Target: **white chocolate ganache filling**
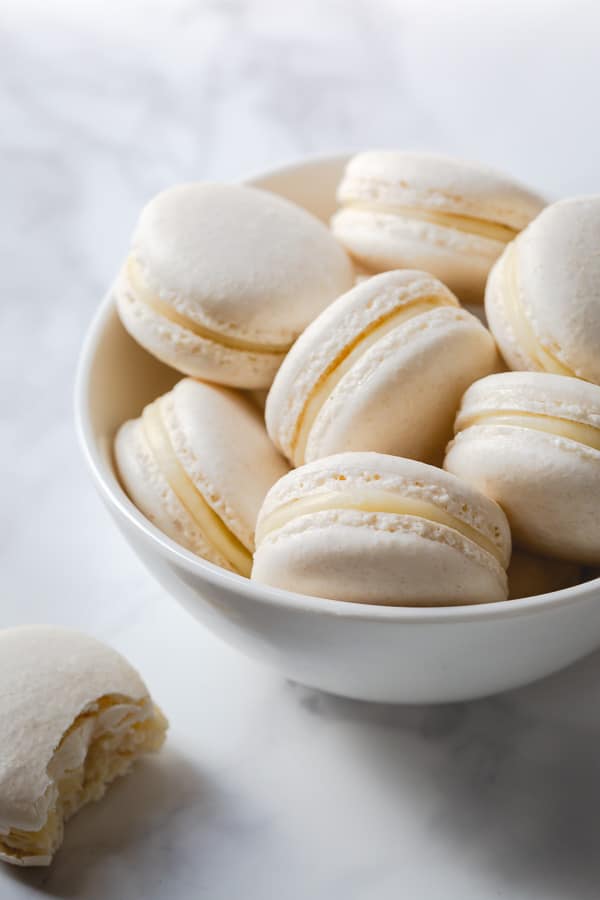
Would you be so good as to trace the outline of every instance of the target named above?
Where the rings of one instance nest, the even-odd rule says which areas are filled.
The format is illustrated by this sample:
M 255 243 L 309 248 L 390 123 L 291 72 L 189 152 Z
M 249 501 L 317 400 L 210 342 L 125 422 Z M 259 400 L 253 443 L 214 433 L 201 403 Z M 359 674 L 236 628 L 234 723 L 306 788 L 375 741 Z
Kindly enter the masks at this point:
M 328 491 L 285 503 L 265 517 L 259 524 L 256 537 L 257 545 L 266 537 L 282 528 L 291 521 L 305 515 L 329 510 L 344 509 L 369 513 L 385 513 L 403 516 L 417 517 L 453 529 L 491 555 L 503 566 L 502 552 L 492 541 L 472 526 L 436 505 L 428 501 L 404 497 L 392 491 L 372 489 L 354 489 L 346 492 Z
M 385 215 L 394 215 L 409 219 L 414 219 L 431 223 L 443 227 L 453 229 L 506 244 L 512 240 L 520 232 L 512 227 L 480 218 L 454 213 L 399 206 L 373 205 L 366 203 L 357 202 L 344 205 L 354 210 L 363 210 Z
M 574 441 L 591 448 L 600 451 L 600 429 L 594 426 L 557 417 L 519 411 L 512 412 L 508 410 L 480 413 L 471 417 L 467 416 L 461 419 L 460 432 L 472 426 L 485 425 L 503 425 L 531 429 L 543 432 Z

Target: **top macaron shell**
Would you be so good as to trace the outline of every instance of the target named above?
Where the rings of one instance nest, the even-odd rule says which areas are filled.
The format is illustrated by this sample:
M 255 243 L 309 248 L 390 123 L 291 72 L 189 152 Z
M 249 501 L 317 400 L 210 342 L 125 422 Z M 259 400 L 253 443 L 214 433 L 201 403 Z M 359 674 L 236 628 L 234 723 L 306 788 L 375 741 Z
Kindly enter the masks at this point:
M 47 767 L 62 738 L 78 716 L 91 704 L 108 695 L 124 697 L 124 701 L 140 704 L 140 719 L 144 715 L 142 707 L 147 704 L 147 716 L 153 708 L 145 686 L 139 675 L 120 654 L 90 637 L 75 631 L 51 626 L 27 626 L 0 631 L 0 732 L 2 736 L 2 750 L 0 754 L 0 832 L 12 828 L 35 832 L 44 825 L 52 799 L 50 792 L 52 782 Z
M 251 388 L 268 387 L 285 352 L 305 327 L 325 306 L 354 282 L 351 263 L 324 224 L 303 209 L 272 193 L 245 186 L 199 183 L 176 186 L 156 196 L 142 211 L 130 252 L 115 289 L 118 308 L 125 327 L 149 351 L 181 372 L 226 384 Z
M 371 277 L 338 299 L 306 329 L 287 356 L 274 381 L 266 405 L 266 426 L 273 441 L 295 465 L 346 450 L 372 450 L 431 461 L 440 461 L 462 393 L 472 381 L 497 369 L 499 361 L 492 336 L 472 315 L 460 307 L 454 295 L 437 279 L 423 272 L 400 270 Z M 326 396 L 309 428 L 306 411 L 317 391 L 328 392 L 327 378 L 346 367 L 345 373 Z M 304 447 L 298 435 L 307 431 Z
M 575 376 L 600 385 L 600 195 L 563 200 L 548 207 L 523 231 L 495 265 L 486 290 L 486 313 L 503 355 L 510 368 L 546 371 Z M 515 312 L 525 317 L 525 325 L 533 341 L 533 346 L 524 342 L 514 318 Z M 536 354 L 536 344 L 540 345 L 544 355 Z
M 257 546 L 252 577 L 258 581 L 320 597 L 373 604 L 430 605 L 500 601 L 506 599 L 505 569 L 510 557 L 510 533 L 503 511 L 485 496 L 444 471 L 416 461 L 375 453 L 342 453 L 304 465 L 285 476 L 268 492 L 257 523 Z M 495 548 L 494 555 L 453 528 L 411 513 L 377 511 L 377 498 L 383 495 L 395 498 L 408 509 L 420 503 L 442 511 L 484 537 Z M 352 505 L 352 497 L 367 498 L 373 491 L 374 502 L 369 510 Z M 273 527 L 272 523 L 286 509 L 292 512 L 290 519 Z M 302 505 L 308 501 L 312 508 L 303 512 Z
M 467 302 L 481 302 L 487 272 L 509 239 L 526 225 L 543 207 L 543 200 L 514 181 L 479 165 L 432 154 L 394 151 L 371 151 L 356 155 L 348 164 L 338 191 L 338 199 L 342 208 L 332 219 L 333 232 L 358 262 L 373 271 L 404 267 L 417 268 L 432 272 Z
M 592 565 L 600 561 L 600 387 L 564 376 L 534 372 L 511 372 L 488 376 L 475 383 L 465 393 L 456 421 L 456 437 L 449 446 L 444 464 L 449 471 L 469 481 L 501 505 L 508 517 L 516 544 L 532 552 Z M 579 426 L 584 430 L 579 440 Z
M 338 191 L 338 199 L 341 204 L 375 203 L 382 208 L 420 208 L 435 212 L 447 212 L 504 225 L 517 231 L 523 229 L 540 210 L 542 202 L 541 198 L 516 182 L 492 169 L 472 162 L 431 153 L 388 151 L 366 151 L 355 156 L 349 161 Z

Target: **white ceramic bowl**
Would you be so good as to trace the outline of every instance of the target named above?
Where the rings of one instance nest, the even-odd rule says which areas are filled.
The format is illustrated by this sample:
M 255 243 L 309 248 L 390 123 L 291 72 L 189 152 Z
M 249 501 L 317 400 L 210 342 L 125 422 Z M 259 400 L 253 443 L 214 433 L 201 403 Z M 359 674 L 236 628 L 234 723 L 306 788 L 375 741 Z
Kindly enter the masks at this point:
M 132 547 L 171 595 L 185 606 L 193 616 L 226 641 L 296 681 L 350 698 L 390 702 L 421 703 L 464 700 L 487 695 L 530 682 L 564 667 L 600 645 L 600 578 L 553 594 L 504 603 L 436 609 L 385 608 L 313 598 L 257 584 L 205 562 L 173 542 L 146 520 L 125 495 L 115 475 L 111 447 L 116 429 L 125 419 L 139 415 L 143 405 L 171 387 L 181 376 L 156 361 L 131 339 L 119 322 L 111 301 L 106 299 L 92 323 L 82 351 L 76 387 L 76 413 L 81 446 L 101 496 Z M 335 190 L 345 158 L 341 157 L 311 160 L 252 179 L 252 183 L 284 195 L 327 221 L 335 206 Z

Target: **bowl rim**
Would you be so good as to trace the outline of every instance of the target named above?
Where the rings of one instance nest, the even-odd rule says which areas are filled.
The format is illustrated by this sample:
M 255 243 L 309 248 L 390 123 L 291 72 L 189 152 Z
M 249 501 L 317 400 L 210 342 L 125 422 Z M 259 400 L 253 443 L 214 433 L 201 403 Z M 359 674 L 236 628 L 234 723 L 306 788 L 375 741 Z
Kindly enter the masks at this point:
M 207 561 L 178 544 L 153 525 L 135 506 L 121 487 L 113 470 L 109 479 L 105 474 L 106 463 L 94 435 L 89 398 L 90 378 L 99 342 L 110 319 L 117 315 L 110 290 L 105 296 L 86 330 L 76 369 L 74 396 L 74 409 L 77 438 L 85 460 L 101 497 L 118 517 L 128 522 L 143 539 L 164 557 L 181 566 L 213 587 L 247 597 L 256 603 L 323 616 L 370 621 L 383 621 L 396 624 L 432 624 L 486 620 L 518 616 L 529 616 L 560 608 L 590 597 L 600 591 L 600 577 L 549 593 L 518 599 L 468 605 L 426 607 L 388 606 L 328 599 L 306 595 L 256 582 Z M 310 155 L 274 168 L 253 173 L 240 181 L 249 182 L 282 175 L 310 165 L 340 163 L 349 158 L 349 152 Z

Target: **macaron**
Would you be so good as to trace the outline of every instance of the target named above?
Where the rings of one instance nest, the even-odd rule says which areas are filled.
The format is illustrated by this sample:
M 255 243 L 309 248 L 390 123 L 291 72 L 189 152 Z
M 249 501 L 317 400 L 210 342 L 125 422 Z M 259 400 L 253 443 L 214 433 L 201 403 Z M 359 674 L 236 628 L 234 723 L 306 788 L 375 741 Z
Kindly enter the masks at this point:
M 547 207 L 505 250 L 491 272 L 485 294 L 485 306 L 488 320 L 508 367 L 517 370 L 530 370 L 577 377 L 600 385 L 600 195 L 564 200 Z
M 355 279 L 351 262 L 326 226 L 305 210 L 268 191 L 236 185 L 193 183 L 176 186 L 157 195 L 143 210 L 133 236 L 130 251 L 113 290 L 120 319 L 131 336 L 157 358 L 185 374 L 228 385 L 252 389 L 268 387 L 287 350 L 309 322 L 339 294 L 350 287 Z
M 168 724 L 161 711 L 155 706 L 141 677 L 121 655 L 102 643 L 76 631 L 48 626 L 29 626 L 0 631 L 0 732 L 2 736 L 0 756 L 0 860 L 20 866 L 48 866 L 63 840 L 64 823 L 87 803 L 101 798 L 110 782 L 127 771 L 142 754 L 161 748 Z
M 515 599 L 544 594 L 570 587 L 585 580 L 585 573 L 582 567 L 577 564 L 530 554 L 520 549 L 513 549 L 507 573 L 509 589 L 509 599 Z
M 502 366 L 492 336 L 476 318 L 460 306 L 454 295 L 437 278 L 420 271 L 398 270 L 371 277 L 337 299 L 300 336 L 279 369 L 265 404 L 267 429 L 274 443 L 295 466 L 338 452 L 369 450 L 441 463 L 462 394 L 470 383 Z
M 371 604 L 413 606 L 440 606 L 504 601 L 507 596 L 506 570 L 511 552 L 510 530 L 505 516 L 499 506 L 459 478 L 422 462 L 371 452 L 342 453 L 309 463 L 285 475 L 267 494 L 257 522 L 256 550 L 252 578 L 273 586 L 328 599 Z
M 363 152 L 349 160 L 338 190 L 338 200 L 341 208 L 332 218 L 332 229 L 337 238 L 359 264 L 372 272 L 407 267 L 431 272 L 447 284 L 464 302 L 477 303 L 482 301 L 486 278 L 490 267 L 506 246 L 544 207 L 543 199 L 511 179 L 477 164 L 434 154 L 388 150 Z
M 289 468 L 269 440 L 259 411 L 250 400 L 234 390 L 190 379 L 183 379 L 169 392 L 147 406 L 139 419 L 127 421 L 118 431 L 115 442 L 115 457 L 120 478 L 130 498 L 149 520 L 176 542 L 209 561 L 237 573 L 249 576 L 251 569 L 255 522 L 266 492 Z
M 446 469 L 470 482 L 501 505 L 509 520 L 515 543 L 534 553 L 590 565 L 600 564 L 600 386 L 564 376 L 534 372 L 512 372 L 489 376 L 475 383 L 465 393 L 456 421 L 456 437 L 449 447 L 444 464 Z

